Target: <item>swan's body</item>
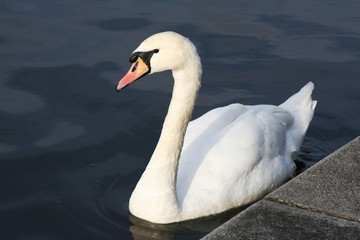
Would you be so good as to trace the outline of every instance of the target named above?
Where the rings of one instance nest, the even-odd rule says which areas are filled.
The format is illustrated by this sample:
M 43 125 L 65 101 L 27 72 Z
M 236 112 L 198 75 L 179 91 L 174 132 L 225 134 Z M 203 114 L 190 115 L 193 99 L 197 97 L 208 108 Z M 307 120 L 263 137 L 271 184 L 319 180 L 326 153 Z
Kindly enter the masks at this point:
M 212 110 L 196 120 L 189 122 L 199 87 L 200 87 L 201 69 L 200 59 L 193 44 L 186 38 L 173 32 L 164 32 L 149 37 L 136 49 L 130 59 L 134 63 L 127 75 L 121 80 L 117 88 L 119 90 L 146 74 L 167 70 L 172 70 L 175 83 L 172 98 L 158 144 L 145 171 L 132 194 L 129 205 L 130 211 L 133 215 L 155 223 L 167 223 L 181 221 L 219 213 L 235 207 L 250 203 L 260 198 L 293 176 L 295 165 L 293 161 L 299 148 L 312 117 L 316 102 L 311 99 L 313 84 L 309 83 L 280 106 L 265 105 L 249 106 L 234 104 Z

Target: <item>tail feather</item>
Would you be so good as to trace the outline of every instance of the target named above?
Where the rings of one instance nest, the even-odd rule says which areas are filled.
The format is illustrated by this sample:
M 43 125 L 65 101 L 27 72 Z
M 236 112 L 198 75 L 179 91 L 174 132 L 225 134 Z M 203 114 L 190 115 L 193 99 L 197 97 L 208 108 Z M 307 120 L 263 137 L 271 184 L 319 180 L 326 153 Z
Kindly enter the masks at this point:
M 309 82 L 297 93 L 292 96 L 282 104 L 279 106 L 289 111 L 297 110 L 302 109 L 308 109 L 310 105 L 311 110 L 314 110 L 316 106 L 316 101 L 312 101 L 311 95 L 314 89 L 314 84 L 311 82 Z
M 309 82 L 297 93 L 292 96 L 282 104 L 279 106 L 289 112 L 293 115 L 295 120 L 293 128 L 291 132 L 292 132 L 293 137 L 297 138 L 298 142 L 301 144 L 303 138 L 313 117 L 314 112 L 317 102 L 316 100 L 312 100 L 312 93 L 314 89 L 314 84 L 311 82 Z

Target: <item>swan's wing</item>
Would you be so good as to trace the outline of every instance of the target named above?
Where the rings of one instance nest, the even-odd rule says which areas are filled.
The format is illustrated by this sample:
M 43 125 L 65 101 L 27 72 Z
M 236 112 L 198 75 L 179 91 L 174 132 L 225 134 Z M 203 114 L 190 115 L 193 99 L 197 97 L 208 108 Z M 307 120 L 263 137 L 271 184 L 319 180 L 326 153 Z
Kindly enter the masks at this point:
M 232 104 L 225 107 L 215 109 L 190 123 L 185 136 L 181 159 L 184 163 L 189 161 L 192 166 L 195 162 L 202 161 L 206 158 L 211 158 L 215 161 L 225 161 L 229 162 L 231 158 L 236 162 L 228 164 L 234 167 L 238 162 L 241 166 L 242 171 L 248 171 L 252 169 L 253 165 L 262 159 L 264 155 L 274 155 L 279 154 L 282 149 L 277 149 L 276 146 L 284 146 L 284 142 L 286 138 L 286 130 L 292 126 L 294 119 L 290 113 L 279 107 L 268 105 L 246 106 L 239 104 Z M 264 144 L 268 144 L 273 146 L 267 150 L 270 152 L 265 151 Z
M 201 212 L 208 212 L 208 215 L 223 211 L 227 209 L 254 201 L 281 184 L 293 175 L 295 169 L 294 158 L 294 152 L 298 151 L 309 123 L 312 117 L 316 102 L 311 99 L 311 93 L 313 89 L 313 84 L 309 82 L 299 93 L 295 94 L 279 107 L 267 105 L 247 106 L 236 104 L 213 110 L 191 123 L 185 137 L 184 147 L 180 158 L 179 165 L 177 187 L 178 199 L 182 206 L 184 212 L 192 213 Z
M 190 122 L 189 122 L 185 136 L 184 141 L 183 150 L 187 148 L 188 146 L 192 145 L 195 140 L 200 141 L 199 139 L 207 138 L 209 136 L 213 136 L 216 131 L 225 127 L 241 115 L 247 111 L 246 106 L 237 103 L 222 107 L 216 108 L 206 113 L 200 117 Z
M 184 201 L 185 206 L 191 206 L 190 202 L 201 202 L 206 199 L 214 204 L 236 204 L 236 200 L 247 202 L 253 200 L 256 194 L 272 187 L 283 180 L 284 176 L 289 176 L 289 172 L 284 175 L 284 171 L 294 170 L 292 161 L 283 170 L 282 160 L 286 154 L 286 134 L 288 127 L 292 125 L 294 119 L 287 111 L 275 106 L 260 105 L 256 106 L 231 105 L 216 111 L 225 115 L 224 119 L 220 116 L 212 116 L 215 112 L 209 113 L 210 119 L 200 119 L 199 124 L 203 131 L 190 134 L 191 144 L 187 143 L 187 147 L 183 149 L 179 164 L 177 191 L 180 202 Z M 203 125 L 207 120 L 210 124 L 205 127 Z M 247 196 L 242 200 L 240 196 Z

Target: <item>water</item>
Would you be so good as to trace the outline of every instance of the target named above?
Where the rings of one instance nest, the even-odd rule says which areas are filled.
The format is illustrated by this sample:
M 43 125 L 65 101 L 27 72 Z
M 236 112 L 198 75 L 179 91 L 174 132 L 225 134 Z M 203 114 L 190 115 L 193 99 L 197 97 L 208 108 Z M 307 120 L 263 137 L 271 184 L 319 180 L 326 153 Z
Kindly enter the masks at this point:
M 129 67 L 128 56 L 143 39 L 156 32 L 167 30 L 176 31 L 190 38 L 198 48 L 204 71 L 202 86 L 193 116 L 197 117 L 215 107 L 237 102 L 248 104 L 272 103 L 279 104 L 311 80 L 315 83 L 314 98 L 318 100 L 316 112 L 304 142 L 298 164 L 299 173 L 360 134 L 360 95 L 360 5 L 358 1 L 299 1 L 295 2 L 267 1 L 169 1 L 165 2 L 155 1 L 76 0 L 72 1 L 50 0 L 1 0 L 0 5 L 0 205 L 0 239 L 198 239 L 236 213 L 239 209 L 219 216 L 177 224 L 165 225 L 151 224 L 130 216 L 127 201 L 155 146 L 168 105 L 172 86 L 171 74 L 167 72 L 147 77 L 119 93 L 115 93 L 115 85 Z

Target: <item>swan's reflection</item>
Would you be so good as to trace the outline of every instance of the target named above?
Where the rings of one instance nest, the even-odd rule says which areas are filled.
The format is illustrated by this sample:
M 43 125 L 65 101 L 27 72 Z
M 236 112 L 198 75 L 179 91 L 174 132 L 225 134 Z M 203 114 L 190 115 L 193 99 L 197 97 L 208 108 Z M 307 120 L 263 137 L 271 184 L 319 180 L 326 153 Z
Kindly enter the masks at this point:
M 197 232 L 200 237 L 211 231 L 225 222 L 246 208 L 247 206 L 233 209 L 219 214 L 201 218 L 176 223 L 168 224 L 156 224 L 136 217 L 131 214 L 129 215 L 129 219 L 133 225 L 130 226 L 130 230 L 135 240 L 152 239 L 175 239 L 175 233 L 184 230 L 191 230 Z

